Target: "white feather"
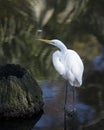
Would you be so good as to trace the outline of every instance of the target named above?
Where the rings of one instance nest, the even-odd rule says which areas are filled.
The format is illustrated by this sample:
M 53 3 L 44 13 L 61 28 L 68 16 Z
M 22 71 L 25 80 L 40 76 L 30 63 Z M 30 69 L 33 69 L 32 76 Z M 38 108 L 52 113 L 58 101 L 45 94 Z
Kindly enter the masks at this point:
M 51 44 L 58 47 L 61 50 L 59 51 L 55 51 L 57 52 L 53 53 L 53 59 L 52 57 L 53 64 L 56 70 L 64 79 L 68 80 L 71 85 L 74 86 L 78 87 L 82 85 L 82 79 L 84 68 L 83 62 L 82 61 L 79 55 L 74 51 L 66 48 L 66 47 L 61 41 L 57 40 L 52 40 Z

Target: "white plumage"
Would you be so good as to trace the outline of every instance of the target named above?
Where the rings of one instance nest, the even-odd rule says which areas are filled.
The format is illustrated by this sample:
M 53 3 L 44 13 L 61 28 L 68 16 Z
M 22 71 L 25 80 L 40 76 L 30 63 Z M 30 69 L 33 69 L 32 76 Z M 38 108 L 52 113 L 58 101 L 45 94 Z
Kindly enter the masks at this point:
M 64 79 L 68 80 L 71 85 L 71 86 L 75 86 L 78 87 L 82 85 L 82 78 L 84 67 L 83 63 L 81 59 L 78 54 L 74 51 L 66 48 L 66 47 L 61 41 L 57 40 L 53 40 L 52 39 L 51 44 L 59 48 L 60 50 L 57 51 L 53 53 L 53 58 L 52 56 L 53 62 L 53 64 L 56 70 Z
M 49 43 L 57 47 L 60 50 L 55 51 L 53 54 L 52 58 L 53 64 L 57 72 L 65 79 L 69 82 L 72 87 L 73 85 L 73 110 L 74 112 L 74 108 L 75 92 L 74 94 L 75 87 L 80 87 L 82 84 L 82 79 L 84 68 L 83 62 L 82 61 L 79 55 L 74 51 L 70 49 L 66 49 L 68 48 L 60 41 L 56 39 L 52 40 L 48 40 L 38 39 L 41 41 L 47 43 Z M 64 130 L 66 130 L 67 125 L 66 121 L 67 123 L 67 114 L 66 110 L 67 98 L 68 97 L 67 93 L 68 89 L 68 85 L 66 81 L 65 101 L 64 110 Z M 70 110 L 71 112 L 73 111 L 71 110 Z
M 60 49 L 56 51 L 53 54 L 52 58 L 53 64 L 56 70 L 64 79 L 68 80 L 71 86 L 75 86 L 78 87 L 82 85 L 82 79 L 84 68 L 83 62 L 82 61 L 80 57 L 74 50 L 68 49 L 67 48 L 61 41 L 56 39 L 52 40 L 46 40 L 40 39 L 40 41 L 41 41 L 52 44 L 53 45 L 57 47 L 58 48 Z

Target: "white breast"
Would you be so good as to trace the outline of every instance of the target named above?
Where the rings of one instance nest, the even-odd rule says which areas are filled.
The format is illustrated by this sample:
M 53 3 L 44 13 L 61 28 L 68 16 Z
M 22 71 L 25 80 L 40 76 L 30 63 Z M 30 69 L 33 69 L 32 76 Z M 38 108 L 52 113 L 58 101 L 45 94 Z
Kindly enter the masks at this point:
M 84 67 L 81 59 L 77 53 L 75 51 L 71 50 L 67 50 L 64 54 L 59 51 L 56 51 L 53 55 L 53 64 L 56 70 L 59 74 L 63 76 L 63 78 L 64 78 L 69 81 L 69 83 L 73 86 L 81 86 L 82 82 L 82 78 Z

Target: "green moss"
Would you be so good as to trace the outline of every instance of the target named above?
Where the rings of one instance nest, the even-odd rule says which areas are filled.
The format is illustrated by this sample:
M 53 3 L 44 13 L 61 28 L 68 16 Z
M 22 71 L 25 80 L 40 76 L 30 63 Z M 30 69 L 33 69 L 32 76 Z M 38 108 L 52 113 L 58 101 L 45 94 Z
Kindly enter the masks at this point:
M 8 116 L 19 116 L 29 114 L 29 113 L 32 114 L 39 112 L 42 108 L 43 102 L 41 89 L 40 88 L 36 82 L 31 76 L 29 73 L 26 73 L 22 78 L 18 78 L 14 76 L 9 76 L 6 80 L 5 78 L 1 80 L 0 81 L 0 112 L 3 116 L 3 113 Z M 9 114 L 8 112 L 9 110 Z

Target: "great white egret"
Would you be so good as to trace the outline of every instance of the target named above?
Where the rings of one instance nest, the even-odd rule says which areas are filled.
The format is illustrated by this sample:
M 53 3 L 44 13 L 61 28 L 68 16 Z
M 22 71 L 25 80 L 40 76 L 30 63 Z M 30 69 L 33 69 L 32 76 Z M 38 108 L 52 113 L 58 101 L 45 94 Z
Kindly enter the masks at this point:
M 52 40 L 37 39 L 42 42 L 48 43 L 57 47 L 60 50 L 55 51 L 53 54 L 52 59 L 54 67 L 59 74 L 62 75 L 63 78 L 69 82 L 71 86 L 76 87 L 80 87 L 82 84 L 82 79 L 84 68 L 83 62 L 82 61 L 80 57 L 74 50 L 68 49 L 67 48 L 61 41 L 56 39 Z M 69 85 L 66 85 L 66 89 L 65 104 L 66 106 L 67 94 L 67 86 Z M 66 113 L 65 111 L 65 116 L 64 116 L 65 118 L 64 119 L 66 120 Z M 66 130 L 66 125 L 64 129 Z M 74 96 L 74 93 L 73 94 Z

